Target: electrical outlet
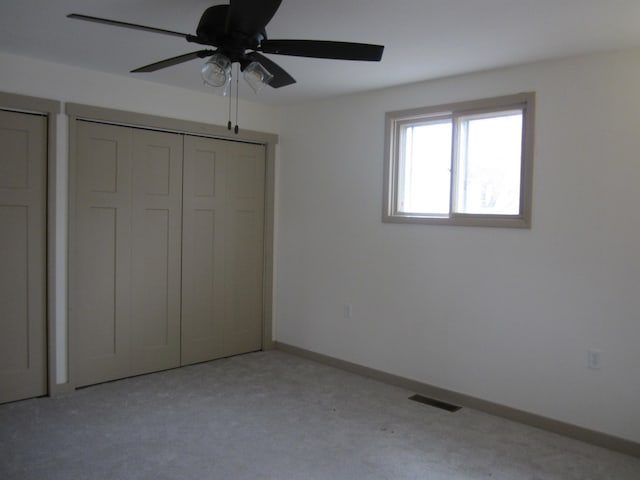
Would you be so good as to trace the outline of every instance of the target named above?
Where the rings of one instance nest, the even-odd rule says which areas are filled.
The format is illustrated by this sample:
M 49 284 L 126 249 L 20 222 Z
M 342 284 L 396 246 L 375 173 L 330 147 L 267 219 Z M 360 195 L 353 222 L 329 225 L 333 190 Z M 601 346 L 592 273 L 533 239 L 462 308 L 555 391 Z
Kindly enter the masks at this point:
M 352 317 L 352 305 L 350 304 L 346 304 L 345 303 L 343 312 L 344 314 L 344 318 L 347 319 L 351 319 Z
M 588 349 L 588 368 L 591 369 L 596 370 L 601 368 L 602 358 L 602 351 L 593 349 Z

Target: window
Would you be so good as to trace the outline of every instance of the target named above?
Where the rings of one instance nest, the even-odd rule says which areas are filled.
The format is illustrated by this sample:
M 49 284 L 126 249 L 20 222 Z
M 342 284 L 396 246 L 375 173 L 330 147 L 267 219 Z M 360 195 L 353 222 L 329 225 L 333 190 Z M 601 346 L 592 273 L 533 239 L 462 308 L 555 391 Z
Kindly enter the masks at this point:
M 530 226 L 532 169 L 534 92 L 497 98 L 387 113 L 386 118 L 385 188 L 383 220 L 389 222 L 423 223 L 526 228 Z

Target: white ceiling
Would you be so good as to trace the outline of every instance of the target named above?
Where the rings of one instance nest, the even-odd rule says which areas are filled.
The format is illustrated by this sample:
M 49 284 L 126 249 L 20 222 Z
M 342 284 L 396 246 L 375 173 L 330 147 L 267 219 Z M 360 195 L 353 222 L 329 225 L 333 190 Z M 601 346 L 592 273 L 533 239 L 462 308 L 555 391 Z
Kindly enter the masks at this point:
M 485 69 L 583 53 L 640 46 L 640 0 L 283 0 L 280 9 L 267 27 L 268 38 L 296 38 L 351 41 L 386 45 L 382 63 L 354 62 L 271 56 L 297 80 L 297 84 L 279 89 L 266 88 L 258 97 L 241 85 L 241 96 L 263 103 L 276 104 L 401 84 Z M 193 34 L 201 14 L 208 7 L 225 1 L 203 0 L 0 0 L 0 51 L 8 52 L 121 75 L 131 75 L 157 82 L 205 91 L 199 73 L 201 59 L 153 73 L 129 74 L 131 69 L 159 60 L 200 49 L 178 38 L 68 19 L 66 13 L 80 13 Z

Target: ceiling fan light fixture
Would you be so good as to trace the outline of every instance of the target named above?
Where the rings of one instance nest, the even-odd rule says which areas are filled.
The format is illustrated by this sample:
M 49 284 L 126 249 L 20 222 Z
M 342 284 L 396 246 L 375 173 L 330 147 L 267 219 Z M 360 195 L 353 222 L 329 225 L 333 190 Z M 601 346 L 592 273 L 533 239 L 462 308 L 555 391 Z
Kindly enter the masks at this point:
M 253 61 L 244 69 L 243 74 L 244 79 L 250 86 L 256 94 L 264 88 L 264 86 L 269 84 L 274 77 L 272 74 L 257 61 Z
M 226 95 L 228 91 L 228 87 L 231 80 L 231 71 L 232 65 L 230 59 L 224 55 L 218 53 L 211 56 L 211 57 L 202 67 L 201 72 L 204 83 L 219 90 L 222 95 Z

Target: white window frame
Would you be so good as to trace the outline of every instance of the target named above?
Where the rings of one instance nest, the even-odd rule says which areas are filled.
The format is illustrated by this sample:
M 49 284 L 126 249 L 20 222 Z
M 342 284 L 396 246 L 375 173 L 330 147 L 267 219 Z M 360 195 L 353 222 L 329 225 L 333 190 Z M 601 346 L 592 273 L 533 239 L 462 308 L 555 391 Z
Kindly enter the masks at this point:
M 530 92 L 512 95 L 414 109 L 386 112 L 383 222 L 495 227 L 530 228 L 531 223 L 534 129 L 535 93 Z M 510 110 L 519 110 L 523 113 L 519 210 L 518 214 L 508 215 L 458 213 L 453 210 L 456 198 L 458 159 L 458 118 L 463 117 L 503 112 Z M 451 120 L 453 125 L 452 154 L 451 163 L 449 213 L 445 215 L 431 215 L 402 212 L 398 207 L 400 188 L 400 165 L 402 144 L 401 140 L 403 128 L 409 125 L 417 125 L 441 120 Z

